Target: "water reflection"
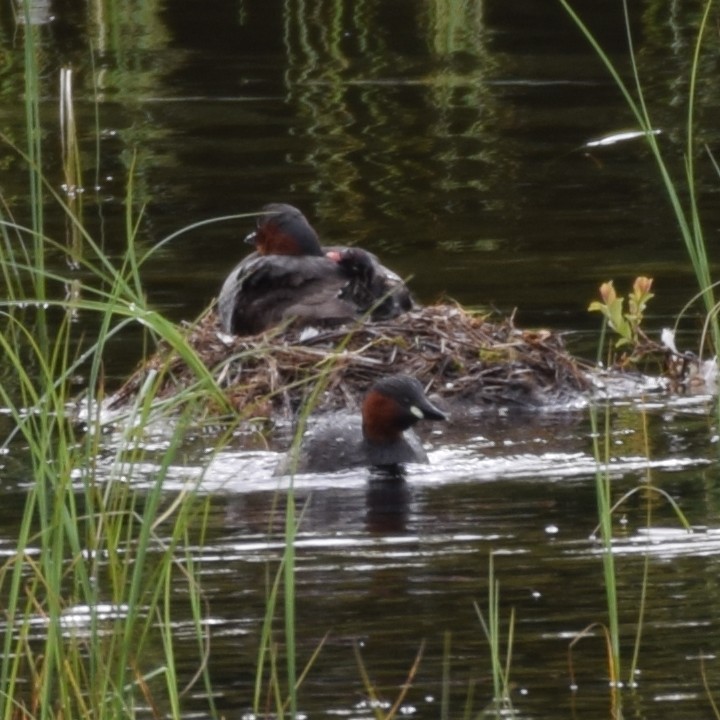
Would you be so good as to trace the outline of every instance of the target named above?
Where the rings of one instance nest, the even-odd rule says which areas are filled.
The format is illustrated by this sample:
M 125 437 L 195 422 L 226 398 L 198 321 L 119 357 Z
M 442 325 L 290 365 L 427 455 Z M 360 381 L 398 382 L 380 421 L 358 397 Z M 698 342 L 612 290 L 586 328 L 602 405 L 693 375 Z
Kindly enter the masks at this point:
M 445 637 L 451 637 L 449 703 L 459 709 L 468 701 L 468 684 L 475 685 L 474 706 L 478 713 L 490 698 L 488 649 L 473 604 L 486 605 L 488 555 L 493 552 L 500 588 L 504 633 L 511 607 L 517 613 L 512 668 L 514 704 L 520 717 L 572 715 L 573 708 L 587 718 L 605 718 L 610 703 L 601 631 L 586 636 L 573 651 L 576 692 L 569 691 L 568 643 L 592 623 L 604 621 L 599 546 L 589 538 L 596 524 L 594 470 L 587 424 L 581 417 L 485 417 L 464 437 L 432 434 L 431 465 L 408 466 L 406 477 L 388 479 L 357 471 L 294 479 L 300 523 L 296 544 L 299 659 L 304 662 L 330 633 L 301 692 L 302 707 L 310 714 L 336 712 L 356 717 L 372 717 L 352 649 L 357 645 L 384 703 L 395 699 L 422 642 L 426 646 L 416 679 L 403 706 L 423 717 L 434 717 L 442 690 Z M 616 412 L 625 425 L 618 431 L 617 459 L 613 461 L 612 491 L 615 500 L 642 482 L 652 482 L 677 498 L 694 524 L 707 526 L 690 534 L 681 529 L 672 509 L 651 493 L 637 493 L 616 513 L 615 525 L 620 601 L 623 614 L 624 653 L 631 654 L 642 567 L 648 557 L 650 576 L 638 687 L 623 702 L 654 718 L 674 693 L 686 717 L 705 717 L 696 664 L 699 646 L 706 655 L 717 653 L 711 632 L 718 594 L 715 581 L 720 509 L 714 462 L 711 466 L 703 415 L 651 407 L 652 435 L 676 438 L 655 448 L 666 448 L 648 479 L 648 461 L 636 455 L 635 440 L 642 435 L 641 414 L 621 405 Z M 259 628 L 265 615 L 268 581 L 277 571 L 283 552 L 287 479 L 271 478 L 276 452 L 229 449 L 208 462 L 199 443 L 195 465 L 172 468 L 165 484 L 168 504 L 182 491 L 195 488 L 208 496 L 208 526 L 202 546 L 189 547 L 200 566 L 212 634 L 211 671 L 227 717 L 245 714 L 253 690 Z M 180 677 L 189 678 L 196 671 L 188 612 L 179 603 L 176 619 Z M 126 481 L 142 493 L 144 481 L 150 486 L 160 470 L 149 451 L 147 465 L 136 464 Z M 202 694 L 187 705 L 203 713 Z M 5 512 L 20 517 L 6 493 Z M 688 660 L 678 675 L 678 657 Z M 652 510 L 652 527 L 647 529 L 647 511 Z M 6 518 L 8 538 L 14 523 Z
M 559 8 L 518 2 L 510 14 L 498 3 L 400 3 L 390 12 L 384 3 L 368 1 L 346 8 L 336 3 L 272 3 L 242 9 L 221 2 L 198 21 L 189 5 L 174 5 L 172 13 L 149 1 L 120 14 L 93 2 L 86 17 L 64 4 L 56 12 L 55 34 L 44 38 L 46 61 L 41 72 L 48 96 L 52 96 L 61 64 L 71 65 L 75 76 L 84 184 L 98 186 L 102 218 L 86 217 L 91 229 L 117 244 L 125 235 L 122 200 L 130 167 L 137 171 L 133 190 L 136 208 L 145 208 L 138 241 L 151 243 L 194 219 L 255 209 L 270 200 L 291 200 L 306 210 L 329 241 L 357 242 L 397 257 L 394 263 L 402 274 L 412 274 L 419 297 L 433 300 L 441 291 L 473 304 L 493 302 L 506 309 L 518 305 L 531 317 L 563 316 L 561 322 L 585 323 L 584 308 L 597 283 L 634 265 L 657 279 L 659 305 L 676 310 L 692 292 L 684 268 L 684 251 L 666 230 L 671 220 L 656 207 L 661 190 L 651 158 L 624 153 L 596 164 L 572 153 L 591 138 L 629 128 L 633 119 L 619 104 L 618 94 Z M 685 53 L 698 9 L 674 7 L 670 20 L 650 3 L 630 9 L 640 63 L 659 126 L 669 138 L 668 155 L 681 163 Z M 236 256 L 237 227 L 216 227 L 194 240 L 174 244 L 146 269 L 147 284 L 161 306 L 190 318 L 211 298 L 227 268 L 225 250 Z M 580 8 L 616 59 L 625 52 L 615 16 L 582 3 Z M 699 82 L 706 143 L 712 140 L 712 82 Z M 10 175 L 7 192 L 24 198 L 24 174 Z M 708 46 L 701 69 L 712 79 L 718 52 Z M 7 97 L 17 97 L 21 74 L 6 73 Z M 95 98 L 99 102 L 100 144 L 95 139 Z M 660 57 L 670 47 L 678 62 L 671 66 Z M 708 183 L 715 177 L 708 162 L 700 163 Z M 89 42 L 98 54 L 94 67 L 88 58 Z M 4 128 L 11 138 L 20 136 L 15 124 Z M 539 265 L 545 273 L 528 282 Z M 679 103 L 665 101 L 671 91 Z
M 367 482 L 366 501 L 366 526 L 369 532 L 384 534 L 405 532 L 408 515 L 410 494 L 406 478 L 406 469 L 393 468 L 395 469 L 376 469 L 371 472 Z
M 521 715 L 544 714 L 553 704 L 567 713 L 574 702 L 586 717 L 603 717 L 610 697 L 603 681 L 602 638 L 599 632 L 585 639 L 573 654 L 577 693 L 569 693 L 566 661 L 568 641 L 596 618 L 602 594 L 595 577 L 595 549 L 586 538 L 592 521 L 593 489 L 589 477 L 569 486 L 556 484 L 551 495 L 545 485 L 528 481 L 509 486 L 505 479 L 460 487 L 447 484 L 423 486 L 396 485 L 383 498 L 382 507 L 411 508 L 403 531 L 368 533 L 363 531 L 362 487 L 315 492 L 302 500 L 305 518 L 298 541 L 300 615 L 304 652 L 308 654 L 328 628 L 331 635 L 305 691 L 323 698 L 323 708 L 359 712 L 360 704 L 348 703 L 348 687 L 363 696 L 361 681 L 351 671 L 353 642 L 361 642 L 363 659 L 386 699 L 393 697 L 423 637 L 428 646 L 408 705 L 432 713 L 440 693 L 439 678 L 443 631 L 452 632 L 453 704 L 462 707 L 467 682 L 475 679 L 480 694 L 487 693 L 486 647 L 472 607 L 473 600 L 484 603 L 487 554 L 494 551 L 504 607 L 514 607 L 518 617 L 513 665 L 515 704 Z M 222 562 L 234 565 L 233 578 L 242 577 L 245 589 L 253 586 L 264 559 L 277 559 L 281 544 L 263 541 L 254 533 L 243 538 L 243 529 L 254 515 L 246 506 L 236 517 L 234 540 L 217 538 L 218 547 L 224 547 Z M 657 711 L 653 688 L 666 682 L 650 669 L 662 659 L 656 643 L 665 633 L 654 603 L 669 604 L 662 588 L 666 581 L 678 591 L 686 585 L 677 576 L 677 567 L 665 579 L 653 569 L 650 634 L 643 652 L 644 663 L 636 698 L 650 714 Z M 622 606 L 632 608 L 637 597 L 637 562 L 621 568 Z M 215 620 L 229 637 L 247 627 L 250 597 L 246 590 L 243 618 L 231 613 Z M 653 566 L 679 537 L 661 532 L 654 540 Z M 207 588 L 221 608 L 226 590 L 219 576 Z M 677 601 L 675 605 L 684 634 L 692 631 L 687 622 L 690 605 Z M 698 695 L 690 691 L 682 706 L 691 712 Z M 675 687 L 693 687 L 690 672 Z M 366 510 L 376 489 L 366 485 Z M 668 520 L 668 512 L 659 508 L 658 523 Z M 242 686 L 237 693 L 238 708 L 244 707 Z M 547 533 L 549 523 L 558 526 L 559 533 Z M 272 499 L 266 493 L 264 501 L 268 508 Z

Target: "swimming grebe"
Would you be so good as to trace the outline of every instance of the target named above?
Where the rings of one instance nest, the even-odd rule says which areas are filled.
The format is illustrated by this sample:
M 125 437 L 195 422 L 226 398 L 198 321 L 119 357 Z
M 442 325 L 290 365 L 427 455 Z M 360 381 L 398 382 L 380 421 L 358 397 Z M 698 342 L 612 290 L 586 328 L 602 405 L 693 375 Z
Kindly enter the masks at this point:
M 300 325 L 333 325 L 356 319 L 369 312 L 374 320 L 394 317 L 410 309 L 413 303 L 409 291 L 399 276 L 381 265 L 376 256 L 359 248 L 334 247 L 323 249 L 315 231 L 298 209 L 286 204 L 271 204 L 264 207 L 258 219 L 256 230 L 244 239 L 257 249 L 237 265 L 224 282 L 218 300 L 218 312 L 223 330 L 230 334 L 240 335 L 255 334 L 285 321 L 292 321 Z
M 420 420 L 447 420 L 446 414 L 430 402 L 418 380 L 406 375 L 395 375 L 380 379 L 373 384 L 362 403 L 362 418 L 343 413 L 335 414 L 307 433 L 302 442 L 295 467 L 293 467 L 293 455 L 290 451 L 278 465 L 274 474 L 281 475 L 290 473 L 331 472 L 354 467 L 367 466 L 379 468 L 396 468 L 409 462 L 428 463 L 427 455 L 418 437 L 409 428 Z

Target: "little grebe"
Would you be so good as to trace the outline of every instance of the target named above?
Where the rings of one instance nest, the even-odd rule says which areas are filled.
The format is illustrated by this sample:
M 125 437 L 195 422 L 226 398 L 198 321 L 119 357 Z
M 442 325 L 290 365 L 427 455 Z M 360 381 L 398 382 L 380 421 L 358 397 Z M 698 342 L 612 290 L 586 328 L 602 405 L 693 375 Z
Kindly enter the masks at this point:
M 431 403 L 418 380 L 406 375 L 394 375 L 377 380 L 366 395 L 362 404 L 362 417 L 335 414 L 307 433 L 302 442 L 294 468 L 291 451 L 278 464 L 274 474 L 281 475 L 294 471 L 299 473 L 318 472 L 331 472 L 354 467 L 395 468 L 409 462 L 428 463 L 427 455 L 418 437 L 409 428 L 420 420 L 447 420 L 447 415 Z
M 412 308 L 412 298 L 403 281 L 394 273 L 380 264 L 376 256 L 359 248 L 334 247 L 323 249 L 315 231 L 298 209 L 286 204 L 270 204 L 263 208 L 255 231 L 244 239 L 255 246 L 256 251 L 241 261 L 224 281 L 218 300 L 218 312 L 224 332 L 237 335 L 256 334 L 285 321 L 292 321 L 301 325 L 333 325 L 356 319 L 369 312 L 374 320 L 394 317 Z

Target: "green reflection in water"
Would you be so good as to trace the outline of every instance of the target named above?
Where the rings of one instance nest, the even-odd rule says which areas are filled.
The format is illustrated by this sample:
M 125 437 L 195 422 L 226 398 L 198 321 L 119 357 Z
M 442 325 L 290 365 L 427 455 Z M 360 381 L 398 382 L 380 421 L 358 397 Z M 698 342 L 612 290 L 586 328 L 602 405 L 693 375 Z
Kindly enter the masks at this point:
M 482 22 L 482 4 L 438 2 L 405 17 L 401 8 L 397 17 L 384 16 L 382 2 L 357 2 L 349 13 L 340 2 L 308 4 L 287 1 L 284 5 L 284 39 L 287 56 L 286 88 L 288 104 L 294 107 L 300 119 L 295 128 L 307 142 L 300 157 L 293 159 L 313 169 L 307 187 L 317 199 L 320 217 L 341 217 L 345 225 L 361 228 L 367 213 L 367 198 L 374 197 L 381 214 L 399 219 L 411 211 L 431 216 L 432 208 L 415 202 L 419 194 L 435 196 L 448 191 L 466 192 L 468 203 L 478 205 L 477 197 L 501 177 L 506 179 L 514 174 L 498 160 L 496 133 L 497 106 L 489 80 L 495 71 Z M 401 44 L 415 41 L 424 38 L 425 49 L 405 50 Z M 396 241 L 378 239 L 375 245 L 391 251 L 398 248 Z M 348 239 L 359 242 L 366 238 L 359 234 Z

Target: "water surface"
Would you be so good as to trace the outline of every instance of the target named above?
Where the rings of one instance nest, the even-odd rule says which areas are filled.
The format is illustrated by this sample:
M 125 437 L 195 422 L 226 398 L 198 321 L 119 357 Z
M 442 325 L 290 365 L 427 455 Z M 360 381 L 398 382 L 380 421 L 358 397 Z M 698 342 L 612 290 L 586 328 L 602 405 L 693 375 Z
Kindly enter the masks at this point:
M 653 160 L 641 139 L 588 148 L 589 142 L 637 127 L 615 85 L 558 4 L 526 1 L 445 4 L 406 0 L 335 3 L 177 1 L 136 3 L 118 18 L 100 4 L 45 6 L 43 88 L 46 163 L 56 188 L 63 184 L 57 135 L 57 84 L 60 65 L 72 67 L 82 153 L 85 220 L 112 256 L 123 254 L 127 172 L 135 169 L 134 207 L 144 207 L 138 242 L 147 249 L 181 227 L 215 216 L 254 211 L 267 201 L 288 201 L 303 209 L 327 243 L 363 244 L 407 277 L 422 302 L 444 297 L 516 313 L 519 326 L 545 325 L 565 332 L 576 351 L 593 354 L 599 320 L 585 311 L 601 282 L 611 279 L 624 290 L 639 273 L 656 279 L 649 332 L 668 324 L 695 291 L 694 279 Z M 490 553 L 499 583 L 504 633 L 513 607 L 516 619 L 511 678 L 517 716 L 607 718 L 612 704 L 600 625 L 606 621 L 600 547 L 592 537 L 597 523 L 592 433 L 585 408 L 527 414 L 492 412 L 427 434 L 431 465 L 410 468 L 407 484 L 378 486 L 363 471 L 296 479 L 303 516 L 298 543 L 297 595 L 299 663 L 328 638 L 300 692 L 300 709 L 309 717 L 374 717 L 355 657 L 356 647 L 383 701 L 394 702 L 421 646 L 424 654 L 401 713 L 422 718 L 439 718 L 445 648 L 449 647 L 450 716 L 460 717 L 472 686 L 476 713 L 492 697 L 489 650 L 473 603 L 486 610 Z M 660 394 L 613 403 L 611 411 L 613 500 L 637 486 L 657 485 L 677 501 L 696 531 L 686 533 L 669 505 L 649 490 L 633 494 L 614 516 L 625 670 L 629 668 L 646 557 L 650 581 L 635 688 L 622 691 L 627 716 L 705 718 L 712 712 L 702 682 L 703 663 L 712 690 L 720 685 L 717 661 L 719 513 L 714 409 L 712 398 L 667 398 Z M 189 484 L 211 498 L 211 532 L 194 554 L 201 560 L 212 629 L 211 673 L 219 707 L 227 718 L 248 718 L 267 583 L 281 555 L 285 483 L 270 476 L 286 437 L 271 437 L 267 447 L 238 436 L 212 458 L 198 434 L 168 475 L 168 501 Z M 631 17 L 637 56 L 658 137 L 673 172 L 682 173 L 688 72 L 698 8 L 632 2 Z M 226 272 L 246 250 L 239 240 L 253 226 L 251 219 L 208 225 L 170 241 L 143 269 L 142 280 L 155 307 L 177 321 L 195 318 L 214 296 Z M 704 147 L 718 146 L 717 47 L 711 42 L 704 50 L 698 92 L 698 189 L 708 240 L 720 222 L 716 176 Z M 3 51 L 0 128 L 13 139 L 22 137 L 22 66 L 17 41 L 7 29 L 0 35 Z M 0 550 L 10 552 L 29 478 L 20 442 L 0 462 L 3 472 Z M 616 2 L 577 3 L 623 73 L 628 67 L 623 21 Z M 16 155 L 5 152 L 2 193 L 19 219 L 27 213 L 26 173 Z M 122 336 L 108 364 L 109 383 L 122 379 L 142 355 L 138 331 Z M 196 670 L 190 618 L 178 599 L 177 641 L 188 646 L 185 680 Z M 158 475 L 152 452 L 128 481 L 141 492 Z M 59 241 L 66 237 L 65 221 L 50 200 L 47 223 Z M 186 701 L 186 717 L 208 712 L 200 690 Z M 114 439 L 109 435 L 100 477 L 114 473 Z M 680 341 L 694 344 L 698 315 L 691 313 Z M 573 651 L 574 684 L 567 664 L 570 642 L 592 626 Z M 94 135 L 96 106 L 101 130 L 98 156 Z M 58 259 L 58 270 L 72 278 L 75 271 Z M 81 316 L 80 328 L 92 331 L 94 319 Z M 10 432 L 10 419 L 0 415 L 2 433 Z

